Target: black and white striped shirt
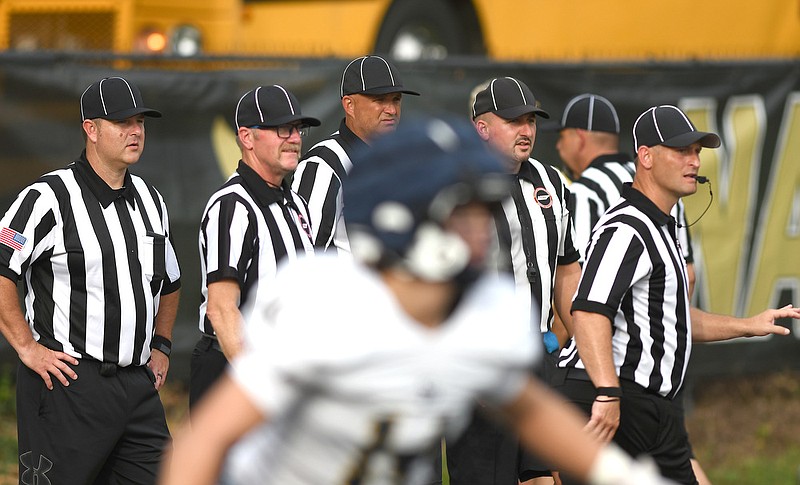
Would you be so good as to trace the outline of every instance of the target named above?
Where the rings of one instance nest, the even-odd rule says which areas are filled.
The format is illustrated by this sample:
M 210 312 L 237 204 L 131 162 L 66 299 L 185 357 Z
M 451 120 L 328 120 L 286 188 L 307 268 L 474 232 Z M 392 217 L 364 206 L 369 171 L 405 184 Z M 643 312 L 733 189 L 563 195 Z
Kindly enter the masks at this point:
M 605 213 L 594 231 L 572 309 L 602 314 L 613 323 L 612 338 L 613 359 L 619 377 L 637 383 L 651 391 L 672 399 L 682 386 L 692 347 L 686 267 L 676 233 L 675 219 L 660 211 L 655 204 L 626 183 L 620 200 Z M 574 341 L 560 353 L 559 366 L 583 368 Z
M 124 366 L 145 364 L 150 358 L 150 343 L 154 330 L 154 319 L 161 295 L 174 292 L 180 288 L 180 272 L 176 255 L 170 239 L 169 219 L 164 201 L 158 191 L 137 176 L 126 173 L 123 189 L 112 189 L 91 169 L 84 152 L 79 159 L 65 168 L 48 173 L 24 189 L 0 221 L 0 229 L 7 236 L 0 245 L 0 274 L 15 281 L 21 277 L 23 281 L 25 312 L 34 337 L 42 345 L 71 355 Z
M 539 329 L 543 332 L 550 330 L 554 316 L 552 306 L 553 290 L 557 265 L 565 265 L 579 260 L 579 254 L 573 243 L 574 236 L 568 206 L 569 193 L 558 172 L 552 167 L 530 158 L 516 175 L 517 183 L 512 185 L 512 197 L 503 202 L 502 215 L 495 218 L 500 246 L 501 260 L 509 261 L 518 290 L 530 295 L 530 307 L 532 314 L 540 319 Z
M 338 131 L 333 133 L 330 137 L 319 142 L 310 149 L 299 163 L 293 178 L 292 188 L 308 202 L 315 245 L 320 248 L 335 250 L 339 253 L 351 253 L 342 215 L 343 205 L 342 185 L 352 167 L 351 159 L 354 151 L 368 146 L 349 129 L 343 120 Z
M 620 153 L 599 156 L 592 162 L 576 181 L 569 186 L 571 194 L 569 210 L 572 215 L 575 229 L 575 244 L 581 254 L 581 260 L 585 256 L 585 252 L 590 239 L 592 230 L 606 210 L 620 198 L 623 183 L 632 182 L 635 171 L 635 165 L 627 154 Z M 680 223 L 678 233 L 686 262 L 691 264 L 694 260 L 690 235 L 687 227 L 686 216 L 683 203 L 680 199 L 670 214 Z
M 214 335 L 213 327 L 206 314 L 209 284 L 226 279 L 233 279 L 238 282 L 240 290 L 239 308 L 243 308 L 257 295 L 260 282 L 267 282 L 274 278 L 279 263 L 286 259 L 291 260 L 314 252 L 307 208 L 304 200 L 290 189 L 288 181 L 284 181 L 280 188 L 271 187 L 248 165 L 240 161 L 236 171 L 219 190 L 212 195 L 204 211 L 199 232 L 199 245 L 202 283 L 199 328 L 204 334 Z

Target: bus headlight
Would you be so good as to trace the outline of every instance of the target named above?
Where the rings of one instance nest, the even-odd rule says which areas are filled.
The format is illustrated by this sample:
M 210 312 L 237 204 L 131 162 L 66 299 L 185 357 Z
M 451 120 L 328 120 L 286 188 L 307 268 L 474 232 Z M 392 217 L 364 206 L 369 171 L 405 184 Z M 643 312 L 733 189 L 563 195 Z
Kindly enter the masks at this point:
M 197 55 L 202 51 L 202 37 L 198 28 L 189 24 L 184 24 L 176 27 L 172 33 L 170 41 L 170 48 L 172 53 L 182 57 L 189 57 Z

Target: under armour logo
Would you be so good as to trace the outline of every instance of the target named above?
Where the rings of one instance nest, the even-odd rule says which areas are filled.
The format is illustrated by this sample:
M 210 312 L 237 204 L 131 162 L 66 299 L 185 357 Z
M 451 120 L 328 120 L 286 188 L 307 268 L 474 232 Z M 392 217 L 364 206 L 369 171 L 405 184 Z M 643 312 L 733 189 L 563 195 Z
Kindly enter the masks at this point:
M 53 463 L 46 457 L 42 455 L 39 456 L 38 465 L 34 467 L 32 465 L 32 452 L 30 451 L 21 454 L 19 458 L 20 462 L 25 468 L 20 478 L 20 482 L 25 485 L 52 485 L 51 481 L 45 474 L 52 469 Z

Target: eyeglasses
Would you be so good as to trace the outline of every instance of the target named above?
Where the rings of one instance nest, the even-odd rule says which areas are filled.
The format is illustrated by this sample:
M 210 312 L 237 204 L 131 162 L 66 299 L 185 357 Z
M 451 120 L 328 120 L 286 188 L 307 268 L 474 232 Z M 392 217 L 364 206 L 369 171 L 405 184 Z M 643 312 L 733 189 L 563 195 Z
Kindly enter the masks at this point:
M 297 131 L 300 136 L 305 138 L 309 133 L 309 126 L 301 124 L 300 125 L 288 124 L 270 127 L 259 125 L 254 125 L 249 128 L 271 130 L 275 131 L 280 138 L 285 139 L 291 138 L 292 132 Z

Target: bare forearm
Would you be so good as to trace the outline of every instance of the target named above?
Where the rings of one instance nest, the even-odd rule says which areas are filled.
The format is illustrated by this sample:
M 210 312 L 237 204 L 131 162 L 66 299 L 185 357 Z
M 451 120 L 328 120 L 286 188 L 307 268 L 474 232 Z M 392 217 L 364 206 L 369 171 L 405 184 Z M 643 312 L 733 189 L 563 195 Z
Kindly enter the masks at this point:
M 752 317 L 746 318 L 739 318 L 705 312 L 696 308 L 691 308 L 692 330 L 692 337 L 694 342 L 707 342 L 725 340 L 732 338 L 773 335 L 786 335 L 790 333 L 788 328 L 776 324 L 777 319 L 788 318 L 796 319 L 800 318 L 800 309 L 788 305 L 779 309 L 769 309 Z
M 696 275 L 695 268 L 693 263 L 687 263 L 687 268 L 688 290 L 688 296 L 691 301 L 693 295 L 696 279 Z
M 694 342 L 709 342 L 729 339 L 743 336 L 743 328 L 738 319 L 733 317 L 705 312 L 695 308 L 691 308 L 692 330 L 692 338 Z
M 162 295 L 160 299 L 158 312 L 155 318 L 155 334 L 165 337 L 171 340 L 174 323 L 176 319 L 179 304 L 180 290 L 166 295 Z
M 563 348 L 568 339 L 572 336 L 567 329 L 563 321 L 560 317 L 560 314 L 557 310 L 554 315 L 554 319 L 553 324 L 551 330 L 555 334 L 558 341 L 559 348 Z
M 612 346 L 611 323 L 605 316 L 599 314 L 580 311 L 574 311 L 573 316 L 573 323 L 575 334 L 575 339 L 579 354 L 595 387 L 619 387 L 619 381 L 613 359 Z
M 214 328 L 217 338 L 223 352 L 229 362 L 242 350 L 242 317 L 238 310 L 236 311 L 225 311 L 208 314 Z
M 242 315 L 238 307 L 241 295 L 239 286 L 237 281 L 230 279 L 217 282 L 208 285 L 208 295 L 207 316 L 211 322 L 222 350 L 229 362 L 242 350 Z
M 16 283 L 4 277 L 0 276 L 0 330 L 6 339 L 18 354 L 21 354 L 35 342 L 29 326 L 25 319 L 20 306 Z
M 567 338 L 574 336 L 573 319 L 570 312 L 572 300 L 577 288 L 579 282 L 581 269 L 579 263 L 575 262 L 567 265 L 558 265 L 556 273 L 556 279 L 554 289 L 554 303 L 557 313 L 561 319 Z
M 73 357 L 60 351 L 56 351 L 46 348 L 35 341 L 32 332 L 25 319 L 20 306 L 15 282 L 0 276 L 0 330 L 17 353 L 22 363 L 42 377 L 43 381 L 48 389 L 53 390 L 52 376 L 56 378 L 65 386 L 69 385 L 68 378 L 77 379 L 77 373 L 66 364 L 77 365 L 78 361 Z

